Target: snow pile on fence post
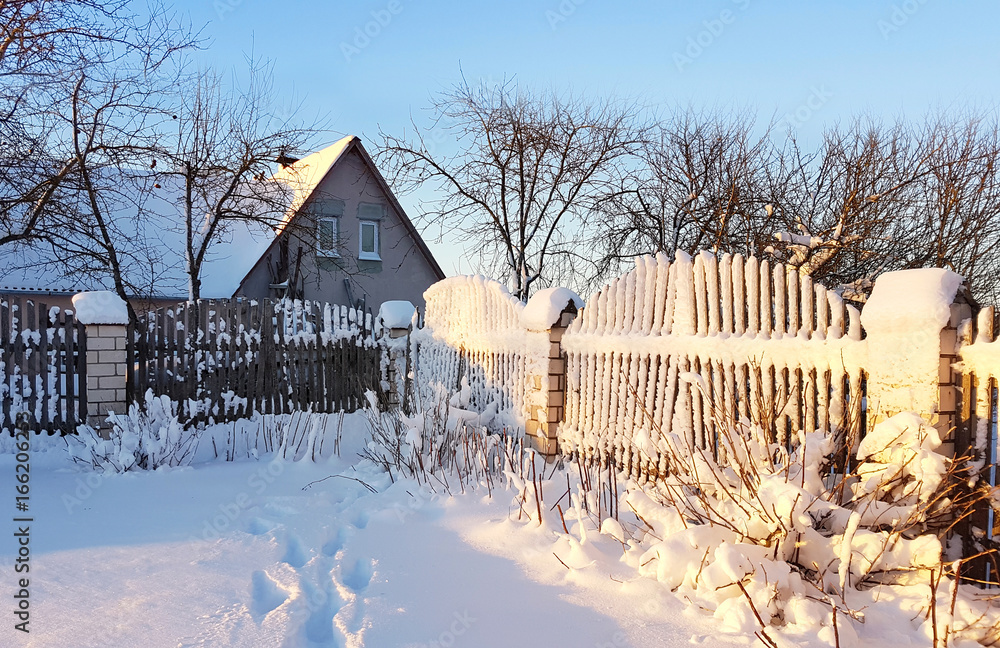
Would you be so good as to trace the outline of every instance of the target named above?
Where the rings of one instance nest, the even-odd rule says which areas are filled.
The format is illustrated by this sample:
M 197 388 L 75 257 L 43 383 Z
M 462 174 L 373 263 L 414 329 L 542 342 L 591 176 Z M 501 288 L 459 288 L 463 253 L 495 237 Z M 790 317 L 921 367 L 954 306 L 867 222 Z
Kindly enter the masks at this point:
M 938 410 L 939 398 L 939 373 L 942 351 L 942 330 L 949 324 L 952 304 L 963 281 L 962 277 L 946 269 L 931 268 L 890 272 L 877 277 L 872 293 L 863 310 L 861 317 L 870 351 L 867 358 L 869 411 L 880 418 L 904 411 L 914 411 L 931 420 Z
M 405 300 L 391 300 L 382 303 L 379 309 L 377 319 L 379 325 L 386 329 L 407 329 L 411 326 L 413 318 L 416 312 L 414 305 L 410 302 Z
M 562 287 L 553 287 L 540 290 L 530 297 L 520 314 L 520 323 L 524 328 L 534 331 L 548 331 L 559 322 L 560 317 L 571 305 L 574 311 L 581 309 L 584 305 L 584 301 L 572 290 Z
M 129 320 L 126 302 L 115 293 L 108 291 L 91 291 L 78 293 L 72 296 L 72 301 L 78 321 L 86 325 L 113 324 L 121 325 L 127 324 Z

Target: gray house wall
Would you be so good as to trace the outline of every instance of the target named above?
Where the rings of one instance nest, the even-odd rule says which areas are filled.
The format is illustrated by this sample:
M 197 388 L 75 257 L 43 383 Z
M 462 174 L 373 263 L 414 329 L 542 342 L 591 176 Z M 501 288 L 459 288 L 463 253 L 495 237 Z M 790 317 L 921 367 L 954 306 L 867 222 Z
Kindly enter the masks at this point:
M 359 144 L 347 150 L 313 192 L 302 208 L 245 278 L 235 296 L 256 297 L 276 297 L 284 295 L 284 289 L 271 287 L 291 277 L 296 277 L 294 297 L 345 304 L 362 300 L 375 311 L 383 301 L 405 299 L 422 308 L 424 290 L 444 276 L 414 237 L 396 201 L 388 193 L 381 178 L 371 169 Z M 362 205 L 380 205 L 383 216 L 378 222 L 380 260 L 360 260 L 360 211 Z M 330 204 L 342 208 L 342 215 L 337 217 L 338 230 L 336 256 L 317 254 L 316 216 L 330 215 Z M 283 264 L 282 246 L 286 249 Z

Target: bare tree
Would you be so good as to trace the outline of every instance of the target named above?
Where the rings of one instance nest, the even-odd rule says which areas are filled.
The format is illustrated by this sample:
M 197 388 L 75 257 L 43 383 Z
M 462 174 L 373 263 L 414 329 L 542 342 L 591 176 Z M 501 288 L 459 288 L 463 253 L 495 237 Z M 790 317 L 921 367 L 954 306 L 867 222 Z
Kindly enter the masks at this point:
M 46 232 L 58 227 L 45 221 L 48 215 L 66 217 L 77 204 L 73 191 L 62 191 L 73 174 L 79 174 L 80 152 L 72 125 L 82 104 L 101 105 L 101 95 L 117 108 L 93 113 L 109 120 L 100 124 L 100 133 L 90 141 L 95 151 L 121 144 L 110 141 L 117 135 L 127 140 L 136 121 L 119 110 L 124 95 L 136 100 L 135 83 L 142 83 L 146 100 L 153 99 L 177 77 L 178 70 L 170 65 L 176 54 L 196 43 L 189 30 L 155 2 L 133 10 L 131 0 L 62 2 L 51 0 L 7 0 L 0 3 L 0 245 L 44 239 Z
M 997 303 L 1000 291 L 997 279 L 1000 275 L 1000 136 L 997 117 L 973 113 L 958 117 L 935 116 L 927 120 L 919 134 L 922 146 L 926 150 L 928 173 L 923 176 L 919 189 L 919 200 L 914 200 L 912 210 L 912 236 L 908 238 L 904 254 L 910 267 L 932 266 L 949 268 L 964 276 L 979 299 Z
M 834 285 L 854 284 L 854 291 L 865 289 L 879 272 L 901 266 L 904 262 L 897 244 L 908 228 L 907 217 L 921 178 L 927 172 L 925 152 L 904 123 L 887 126 L 868 118 L 858 118 L 845 128 L 836 126 L 826 130 L 819 152 L 804 153 L 794 139 L 789 139 L 781 153 L 780 164 L 768 166 L 768 208 L 776 217 L 773 245 L 781 259 L 798 267 L 800 272 Z
M 212 246 L 219 242 L 236 222 L 251 223 L 277 230 L 287 228 L 286 214 L 291 202 L 288 189 L 270 180 L 277 159 L 303 149 L 318 132 L 318 127 L 295 124 L 295 110 L 284 116 L 277 106 L 268 68 L 251 64 L 248 85 L 226 90 L 217 73 L 206 72 L 197 76 L 188 92 L 184 92 L 177 116 L 176 147 L 164 146 L 154 153 L 150 164 L 161 184 L 170 186 L 180 200 L 185 244 L 184 252 L 189 300 L 200 298 L 203 266 Z
M 599 202 L 603 234 L 595 247 L 600 269 L 607 275 L 633 256 L 661 251 L 709 249 L 747 254 L 770 255 L 827 284 L 839 288 L 845 296 L 863 300 L 877 274 L 890 270 L 930 266 L 949 267 L 966 276 L 979 297 L 998 296 L 1000 193 L 997 170 L 1000 165 L 1000 128 L 995 117 L 973 114 L 947 118 L 938 115 L 916 123 L 899 120 L 888 125 L 867 115 L 827 129 L 817 151 L 805 151 L 793 137 L 779 139 L 770 128 L 759 129 L 750 113 L 697 113 L 682 111 L 661 119 L 635 156 L 636 164 L 624 165 L 615 190 Z
M 765 228 L 763 190 L 760 183 L 772 155 L 772 144 L 768 138 L 769 128 L 761 135 L 755 135 L 756 121 L 751 112 L 696 112 L 687 110 L 672 114 L 656 123 L 636 153 L 635 164 L 622 167 L 627 173 L 618 179 L 616 190 L 604 196 L 598 205 L 602 220 L 600 243 L 601 258 L 600 269 L 603 276 L 618 271 L 622 262 L 637 255 L 665 252 L 671 255 L 678 249 L 692 251 L 706 249 L 746 252 L 755 248 Z
M 506 276 L 517 298 L 526 299 L 537 282 L 544 284 L 568 276 L 570 270 L 595 261 L 584 246 L 596 203 L 609 191 L 616 166 L 624 163 L 641 138 L 634 107 L 612 101 L 596 102 L 553 95 L 536 95 L 511 83 L 476 87 L 464 82 L 434 100 L 432 127 L 441 128 L 457 142 L 457 152 L 449 155 L 435 151 L 429 130 L 415 126 L 412 139 L 384 134 L 377 158 L 397 191 L 405 192 L 428 182 L 438 189 L 439 199 L 423 204 L 422 219 L 453 230 L 475 245 L 485 266 Z

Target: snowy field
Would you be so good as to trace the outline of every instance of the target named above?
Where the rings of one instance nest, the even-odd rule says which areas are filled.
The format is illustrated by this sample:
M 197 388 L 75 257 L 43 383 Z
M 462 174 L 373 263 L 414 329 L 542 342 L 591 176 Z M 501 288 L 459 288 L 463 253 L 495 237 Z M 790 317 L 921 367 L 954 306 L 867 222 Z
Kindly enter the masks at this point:
M 560 557 L 574 569 L 568 571 L 553 555 L 558 543 L 552 532 L 512 518 L 510 493 L 438 497 L 407 482 L 393 484 L 371 465 L 358 465 L 356 450 L 364 433 L 361 415 L 349 417 L 341 456 L 321 463 L 272 460 L 204 463 L 191 467 L 103 476 L 79 470 L 60 449 L 32 454 L 31 601 L 30 634 L 17 633 L 9 611 L 0 634 L 0 645 L 50 647 L 339 646 L 678 646 L 704 642 L 719 644 L 704 616 L 694 612 L 653 581 L 638 579 L 617 561 L 623 550 L 615 540 L 598 538 L 585 552 L 564 551 Z M 4 532 L 2 581 L 8 591 L 14 586 L 12 534 Z M 12 476 L 14 456 L 0 455 L 0 474 Z M 356 477 L 379 492 L 373 494 Z
M 7 611 L 0 635 L 1 646 L 182 648 L 199 646 L 408 647 L 634 646 L 745 645 L 756 644 L 754 621 L 737 596 L 675 592 L 663 583 L 678 580 L 678 574 L 730 569 L 725 561 L 692 567 L 681 544 L 676 555 L 661 555 L 651 572 L 644 568 L 649 542 L 615 540 L 622 532 L 613 524 L 597 525 L 567 511 L 568 534 L 556 513 L 545 513 L 542 526 L 520 510 L 516 489 L 492 488 L 440 496 L 408 479 L 392 483 L 385 472 L 358 456 L 368 431 L 363 415 L 347 416 L 341 456 L 293 462 L 267 457 L 223 462 L 202 447 L 194 466 L 106 475 L 81 470 L 60 447 L 32 452 L 31 487 L 30 634 L 14 631 L 15 617 Z M 933 641 L 922 614 L 928 587 L 857 591 L 851 607 L 863 611 L 864 623 L 841 618 L 837 640 L 843 646 L 931 646 Z M 779 646 L 834 646 L 828 608 L 806 598 L 787 605 L 786 628 L 771 631 Z M 9 602 L 16 584 L 14 531 L 9 522 L 2 545 L 2 584 Z M 13 489 L 14 455 L 2 454 L 0 468 Z M 546 495 L 545 507 L 555 509 L 557 494 Z

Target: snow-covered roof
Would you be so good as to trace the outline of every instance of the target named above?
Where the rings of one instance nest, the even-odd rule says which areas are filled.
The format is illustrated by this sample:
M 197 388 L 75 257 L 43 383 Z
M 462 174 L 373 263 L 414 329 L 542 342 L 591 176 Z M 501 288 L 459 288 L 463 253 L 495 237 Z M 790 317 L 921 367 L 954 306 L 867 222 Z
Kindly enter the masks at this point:
M 284 167 L 274 174 L 273 179 L 283 184 L 292 190 L 293 194 L 290 206 L 286 215 L 286 223 L 300 208 L 341 157 L 351 143 L 357 138 L 350 134 L 322 150 L 313 153 L 288 166 Z
M 138 205 L 127 198 L 119 199 L 109 207 L 116 216 L 113 220 L 121 230 L 118 237 L 123 241 L 124 272 L 131 284 L 152 289 L 145 291 L 156 297 L 184 299 L 188 293 L 184 251 L 183 187 L 168 175 Z M 87 276 L 65 272 L 59 258 L 62 253 L 46 245 L 10 245 L 0 248 L 0 292 L 55 293 L 70 294 L 82 291 L 114 289 L 110 276 Z M 216 242 L 210 247 L 203 266 L 201 293 L 204 298 L 229 298 L 236 292 L 241 282 L 274 241 L 277 232 L 263 224 L 228 221 Z M 272 178 L 291 189 L 283 223 L 289 221 L 357 137 L 348 136 L 276 172 Z
M 184 230 L 180 187 L 165 179 L 160 181 L 161 187 L 154 190 L 141 207 L 122 200 L 113 205 L 114 223 L 121 230 L 117 236 L 122 242 L 118 251 L 128 283 L 138 287 L 137 292 L 163 298 L 185 298 L 188 293 L 184 259 Z M 109 274 L 91 275 L 67 272 L 59 259 L 63 253 L 45 244 L 16 245 L 0 247 L 0 292 L 48 292 L 70 294 L 82 291 L 115 289 Z M 202 273 L 202 297 L 219 298 L 232 296 L 245 274 L 267 249 L 274 235 L 270 228 L 256 223 L 229 222 L 207 254 Z M 141 208 L 141 220 L 135 217 Z

